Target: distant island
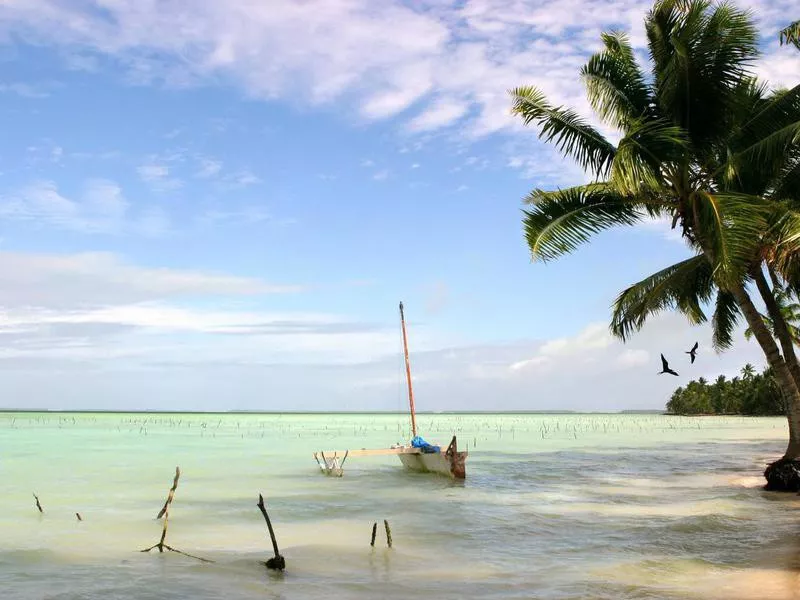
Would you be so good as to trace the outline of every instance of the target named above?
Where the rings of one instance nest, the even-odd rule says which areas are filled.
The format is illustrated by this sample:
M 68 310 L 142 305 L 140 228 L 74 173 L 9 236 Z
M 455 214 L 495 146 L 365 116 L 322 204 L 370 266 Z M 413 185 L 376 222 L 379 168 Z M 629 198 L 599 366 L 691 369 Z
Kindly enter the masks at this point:
M 786 414 L 785 405 L 771 369 L 767 367 L 760 375 L 751 364 L 747 364 L 741 371 L 741 375 L 728 380 L 724 375 L 720 375 L 714 383 L 710 383 L 702 377 L 676 389 L 666 406 L 667 414 L 680 415 L 730 415 L 775 416 Z

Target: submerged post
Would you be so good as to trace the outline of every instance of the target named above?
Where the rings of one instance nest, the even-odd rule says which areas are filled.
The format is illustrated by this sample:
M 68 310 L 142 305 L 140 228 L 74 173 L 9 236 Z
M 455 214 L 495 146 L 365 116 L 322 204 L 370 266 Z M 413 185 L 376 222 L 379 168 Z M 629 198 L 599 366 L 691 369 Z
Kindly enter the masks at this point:
M 387 537 L 387 544 L 389 548 L 392 548 L 392 537 L 390 527 L 388 521 L 389 520 L 384 520 L 385 529 Z
M 266 563 L 267 568 L 275 570 L 283 571 L 286 565 L 284 557 L 280 555 L 278 546 L 271 522 L 266 510 L 262 494 L 259 494 L 259 501 L 257 505 L 265 519 L 273 547 L 274 553 L 274 557 L 267 560 Z
M 377 530 L 377 522 L 374 522 L 372 530 L 370 546 L 374 547 L 375 543 L 376 536 Z
M 168 493 L 168 496 L 166 500 L 164 505 L 155 519 L 159 519 L 166 514 L 169 505 L 172 501 L 177 487 L 180 475 L 180 471 L 179 467 L 176 467 L 176 471 L 174 479 L 173 484 Z
M 176 473 L 172 487 L 169 492 L 167 500 L 164 506 L 156 518 L 164 517 L 162 532 L 159 542 L 150 547 L 144 549 L 139 552 L 147 553 L 157 548 L 159 553 L 163 553 L 165 549 L 192 558 L 205 562 L 211 563 L 215 561 L 186 553 L 170 546 L 165 542 L 167 533 L 170 506 L 174 498 L 174 494 L 180 473 L 179 467 L 176 467 Z
M 35 504 L 40 513 L 43 513 L 43 510 L 39 500 L 39 498 L 34 492 L 33 495 L 35 499 Z

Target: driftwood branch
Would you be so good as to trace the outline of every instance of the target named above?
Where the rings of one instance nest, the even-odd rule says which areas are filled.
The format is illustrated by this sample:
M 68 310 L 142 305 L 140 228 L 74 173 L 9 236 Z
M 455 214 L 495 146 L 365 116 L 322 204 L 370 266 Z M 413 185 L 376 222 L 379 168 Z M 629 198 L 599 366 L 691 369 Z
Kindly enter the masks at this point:
M 180 469 L 176 466 L 176 473 L 172 487 L 169 492 L 167 500 L 164 505 L 157 518 L 164 517 L 162 532 L 159 542 L 150 547 L 139 551 L 145 553 L 157 548 L 159 553 L 163 553 L 165 549 L 185 556 L 199 560 L 203 562 L 213 563 L 215 561 L 192 555 L 169 546 L 165 542 L 168 527 L 169 509 L 174 497 L 175 492 L 180 474 Z
M 166 514 L 169 505 L 172 501 L 177 487 L 180 475 L 180 471 L 179 467 L 176 467 L 176 471 L 172 487 L 170 489 L 166 500 L 164 505 L 155 519 L 159 519 Z
M 282 571 L 285 569 L 285 558 L 280 554 L 277 542 L 271 522 L 266 510 L 262 494 L 259 494 L 259 501 L 257 505 L 265 519 L 273 547 L 274 553 L 274 557 L 267 560 L 266 563 L 267 568 Z
M 35 499 L 35 504 L 40 513 L 43 513 L 43 510 L 39 500 L 39 498 L 34 492 L 33 495 Z

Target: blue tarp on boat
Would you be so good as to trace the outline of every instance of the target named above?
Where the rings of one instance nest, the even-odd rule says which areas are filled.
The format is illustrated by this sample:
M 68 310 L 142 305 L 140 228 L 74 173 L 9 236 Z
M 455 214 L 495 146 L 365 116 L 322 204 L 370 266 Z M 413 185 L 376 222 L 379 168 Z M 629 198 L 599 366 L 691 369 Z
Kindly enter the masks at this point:
M 437 453 L 441 451 L 439 446 L 430 444 L 425 441 L 421 436 L 415 436 L 411 441 L 411 446 L 417 448 L 421 449 L 422 453 Z

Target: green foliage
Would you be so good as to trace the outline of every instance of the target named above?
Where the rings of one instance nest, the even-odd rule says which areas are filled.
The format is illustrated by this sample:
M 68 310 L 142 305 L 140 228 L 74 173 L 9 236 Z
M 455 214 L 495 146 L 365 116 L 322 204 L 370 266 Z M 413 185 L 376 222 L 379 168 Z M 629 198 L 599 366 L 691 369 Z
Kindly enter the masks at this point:
M 540 137 L 546 142 L 552 142 L 564 155 L 574 158 L 584 169 L 592 171 L 597 177 L 607 173 L 615 152 L 614 146 L 609 142 L 594 128 L 589 125 L 572 110 L 550 105 L 543 93 L 534 86 L 518 87 L 510 91 L 513 103 L 512 113 L 520 116 L 526 125 L 534 123 L 540 127 Z
M 571 252 L 599 231 L 621 225 L 635 225 L 648 215 L 645 203 L 621 195 L 608 185 L 595 184 L 548 192 L 536 189 L 529 194 L 525 202 L 533 207 L 524 211 L 524 226 L 526 238 L 532 255 L 535 259 L 546 261 Z
M 800 345 L 800 303 L 797 302 L 791 290 L 787 288 L 775 288 L 774 293 L 775 299 L 794 345 Z M 770 331 L 774 333 L 774 325 L 772 320 L 769 316 L 762 314 L 761 316 Z M 744 335 L 748 340 L 752 338 L 753 334 L 752 328 L 748 327 L 745 331 Z
M 675 390 L 666 407 L 668 413 L 684 415 L 711 414 L 774 415 L 784 415 L 787 411 L 771 369 L 768 368 L 758 375 L 753 366 L 749 364 L 741 370 L 741 376 L 728 380 L 721 374 L 712 385 L 701 378 Z
M 611 327 L 612 332 L 623 340 L 628 339 L 632 333 L 639 330 L 644 324 L 647 318 L 666 310 L 677 310 L 686 315 L 691 323 L 698 324 L 706 321 L 706 317 L 701 308 L 701 304 L 707 302 L 713 293 L 712 270 L 711 266 L 704 256 L 698 255 L 664 269 L 627 288 L 619 295 L 614 304 Z
M 692 257 L 645 278 L 622 292 L 614 305 L 611 330 L 624 339 L 642 327 L 649 317 L 665 310 L 679 310 L 692 324 L 705 322 L 704 306 L 717 299 L 712 321 L 716 349 L 729 348 L 740 311 L 731 292 L 747 285 L 759 264 L 769 264 L 788 287 L 800 291 L 800 87 L 773 91 L 750 72 L 759 53 L 752 14 L 725 2 L 713 4 L 705 0 L 657 0 L 645 21 L 650 61 L 647 76 L 637 62 L 627 36 L 618 32 L 604 33 L 602 50 L 591 57 L 580 73 L 590 106 L 604 123 L 620 133 L 616 146 L 571 109 L 552 106 L 538 88 L 527 86 L 511 90 L 512 112 L 539 130 L 539 136 L 573 159 L 594 178 L 590 184 L 562 190 L 535 190 L 526 198 L 530 207 L 523 212 L 524 230 L 533 261 L 547 261 L 572 252 L 598 234 L 613 227 L 632 226 L 649 217 L 670 218 L 673 228 L 679 227 Z
M 792 44 L 800 50 L 800 21 L 795 21 L 780 32 L 780 41 L 781 45 L 788 44 Z

